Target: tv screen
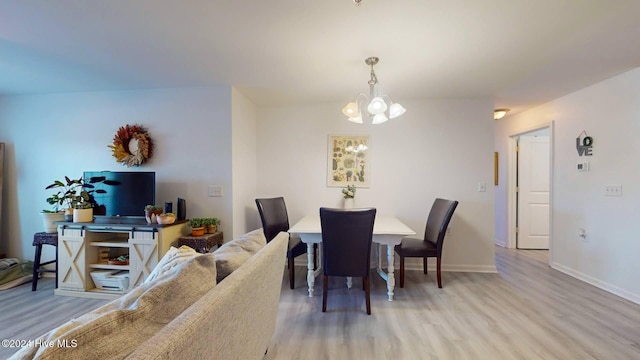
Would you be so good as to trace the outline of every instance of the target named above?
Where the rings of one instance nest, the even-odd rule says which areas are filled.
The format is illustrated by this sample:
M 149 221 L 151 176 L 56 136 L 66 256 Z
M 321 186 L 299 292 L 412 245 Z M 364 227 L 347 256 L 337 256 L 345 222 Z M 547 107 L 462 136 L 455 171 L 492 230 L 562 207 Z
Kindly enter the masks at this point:
M 101 171 L 85 171 L 83 175 L 86 184 L 92 184 L 94 187 L 85 190 L 91 191 L 94 203 L 94 215 L 113 216 L 144 216 L 144 209 L 146 205 L 155 204 L 155 172 L 123 172 Z M 96 190 L 104 190 L 104 192 Z

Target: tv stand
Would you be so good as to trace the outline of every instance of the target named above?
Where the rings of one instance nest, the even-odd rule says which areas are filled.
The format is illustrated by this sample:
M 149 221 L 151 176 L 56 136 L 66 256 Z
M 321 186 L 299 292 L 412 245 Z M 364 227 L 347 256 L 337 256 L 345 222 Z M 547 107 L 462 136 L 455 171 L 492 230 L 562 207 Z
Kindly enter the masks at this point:
M 147 224 L 144 217 L 113 217 L 101 219 L 97 216 L 96 221 L 89 223 L 57 222 L 58 230 L 58 288 L 53 292 L 57 295 L 111 299 L 116 298 L 143 282 L 171 246 L 178 246 L 178 239 L 188 233 L 187 221 L 183 220 L 170 225 L 152 224 Z M 97 289 L 90 272 L 98 269 L 109 270 L 124 270 L 129 271 L 129 287 L 120 291 Z M 108 248 L 123 253 L 128 253 L 130 262 L 126 265 L 114 265 L 100 259 L 100 251 Z

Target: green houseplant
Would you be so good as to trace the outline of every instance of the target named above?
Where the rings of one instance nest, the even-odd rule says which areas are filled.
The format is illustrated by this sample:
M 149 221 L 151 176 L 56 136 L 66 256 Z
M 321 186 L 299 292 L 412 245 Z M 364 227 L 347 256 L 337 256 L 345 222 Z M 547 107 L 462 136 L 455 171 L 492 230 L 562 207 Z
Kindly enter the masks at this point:
M 220 220 L 216 218 L 205 218 L 203 219 L 202 220 L 202 224 L 206 229 L 206 233 L 213 233 L 217 232 L 217 228 L 220 223 Z
M 205 228 L 203 224 L 203 219 L 201 218 L 193 218 L 189 220 L 189 226 L 190 226 L 192 230 L 191 235 L 194 236 L 200 236 L 204 235 L 205 231 Z
M 47 199 L 47 202 L 55 207 L 61 206 L 65 206 L 65 220 L 76 222 L 89 222 L 93 221 L 93 209 L 94 203 L 92 193 L 107 193 L 103 189 L 94 190 L 95 186 L 91 183 L 86 183 L 82 177 L 76 179 L 72 179 L 65 175 L 64 181 L 56 180 L 44 189 L 57 189 L 58 191 Z

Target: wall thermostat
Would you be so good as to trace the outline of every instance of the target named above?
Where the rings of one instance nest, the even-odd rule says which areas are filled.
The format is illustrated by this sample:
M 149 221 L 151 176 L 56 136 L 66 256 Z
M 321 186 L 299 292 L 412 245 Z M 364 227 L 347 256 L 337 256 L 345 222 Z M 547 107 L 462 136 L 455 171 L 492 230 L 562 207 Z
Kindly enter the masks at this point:
M 589 171 L 589 162 L 579 162 L 577 165 L 577 170 L 581 172 L 588 171 Z

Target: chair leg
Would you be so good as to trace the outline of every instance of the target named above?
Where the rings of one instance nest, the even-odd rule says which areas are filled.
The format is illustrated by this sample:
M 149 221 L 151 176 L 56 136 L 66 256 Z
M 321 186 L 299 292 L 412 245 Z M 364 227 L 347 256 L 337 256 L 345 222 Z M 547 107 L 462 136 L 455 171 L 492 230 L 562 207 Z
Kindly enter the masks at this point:
M 370 277 L 366 276 L 368 277 L 363 278 L 363 283 L 365 287 L 366 309 L 367 315 L 371 315 L 370 293 Z
M 39 274 L 38 270 L 40 266 L 40 261 L 42 249 L 42 244 L 37 244 L 39 245 L 36 245 L 33 271 L 32 284 L 32 291 L 36 291 Z
M 404 282 L 405 270 L 404 265 L 405 260 L 404 256 L 400 256 L 400 287 L 403 288 L 404 288 Z
M 289 277 L 290 285 L 290 289 L 294 289 L 295 280 L 294 265 L 294 259 L 293 257 L 289 257 L 288 260 Z
M 424 274 L 428 274 L 427 263 L 427 257 L 423 257 L 423 270 Z
M 329 277 L 326 275 L 324 275 L 323 280 L 323 300 L 322 311 L 323 313 L 326 312 L 327 303 L 328 285 L 328 281 Z
M 314 270 L 317 270 L 318 266 L 318 260 L 317 262 L 318 252 L 318 244 L 313 244 L 314 250 Z
M 437 277 L 438 287 L 441 288 L 442 288 L 441 275 L 441 258 L 439 257 L 437 257 Z

